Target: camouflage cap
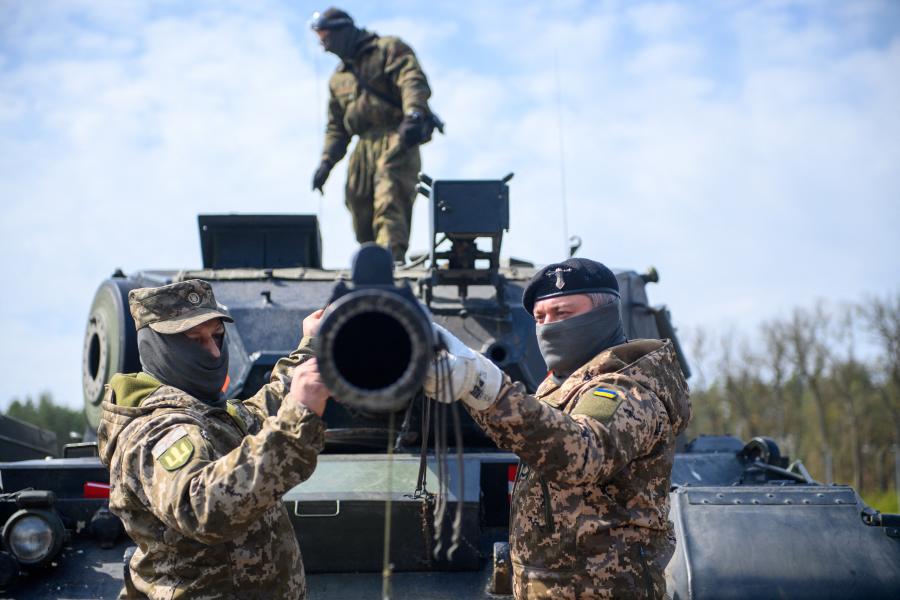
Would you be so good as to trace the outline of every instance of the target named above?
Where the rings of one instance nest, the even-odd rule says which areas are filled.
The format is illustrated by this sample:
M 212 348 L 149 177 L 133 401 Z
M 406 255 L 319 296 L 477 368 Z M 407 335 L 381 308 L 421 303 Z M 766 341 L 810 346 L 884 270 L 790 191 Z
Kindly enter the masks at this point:
M 137 329 L 147 326 L 160 333 L 167 334 L 181 333 L 195 326 L 215 318 L 220 318 L 230 323 L 234 321 L 224 308 L 219 307 L 216 301 L 210 284 L 205 281 L 194 279 L 153 288 L 139 288 L 130 291 L 128 296 L 130 311 Z

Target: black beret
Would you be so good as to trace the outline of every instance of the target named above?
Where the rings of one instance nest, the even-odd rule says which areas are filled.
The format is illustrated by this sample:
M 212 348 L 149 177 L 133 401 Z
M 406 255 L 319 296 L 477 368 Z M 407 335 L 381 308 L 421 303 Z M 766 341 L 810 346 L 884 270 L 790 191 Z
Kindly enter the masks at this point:
M 611 270 L 601 263 L 583 258 L 572 258 L 563 262 L 551 264 L 540 269 L 532 278 L 524 290 L 522 301 L 525 308 L 529 314 L 533 313 L 534 304 L 539 300 L 549 298 L 575 294 L 608 293 L 619 297 L 619 288 L 617 279 Z

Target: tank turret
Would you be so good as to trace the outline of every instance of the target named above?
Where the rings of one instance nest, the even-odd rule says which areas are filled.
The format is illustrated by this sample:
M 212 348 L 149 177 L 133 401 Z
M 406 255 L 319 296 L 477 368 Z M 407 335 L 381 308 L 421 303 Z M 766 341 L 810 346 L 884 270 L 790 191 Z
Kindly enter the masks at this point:
M 326 446 L 313 476 L 283 497 L 303 552 L 311 598 L 375 597 L 382 589 L 384 521 L 391 514 L 389 548 L 394 598 L 488 598 L 509 593 L 509 558 L 503 549 L 508 536 L 509 494 L 519 461 L 514 454 L 499 451 L 462 410 L 459 443 L 440 437 L 440 409 L 431 414 L 416 389 L 424 359 L 435 342 L 421 325 L 430 317 L 533 391 L 547 374 L 530 316 L 521 305 L 522 291 L 536 268 L 526 261 L 501 258 L 501 244 L 509 223 L 509 178 L 473 181 L 435 180 L 422 176 L 419 189 L 429 202 L 431 243 L 425 254 L 398 269 L 371 255 L 350 269 L 322 269 L 321 237 L 315 215 L 200 215 L 198 224 L 203 262 L 201 269 L 117 271 L 99 285 L 93 300 L 84 336 L 83 387 L 88 435 L 97 430 L 104 385 L 114 373 L 140 370 L 134 327 L 126 302 L 129 290 L 193 278 L 206 279 L 236 322 L 226 324 L 230 360 L 225 396 L 247 398 L 263 385 L 276 361 L 299 344 L 303 317 L 330 304 L 333 321 L 320 336 L 328 338 L 320 348 L 349 401 L 328 403 Z M 746 443 L 729 436 L 705 436 L 680 444 L 673 467 L 670 516 L 678 544 L 665 576 L 672 598 L 895 598 L 900 587 L 900 516 L 881 514 L 869 508 L 852 488 L 816 483 L 799 460 L 789 460 L 769 438 L 756 438 Z M 122 585 L 121 558 L 128 544 L 105 507 L 109 475 L 95 457 L 83 457 L 1 463 L 0 516 L 11 552 L 0 552 L 0 583 L 13 598 L 115 597 Z M 617 269 L 622 316 L 628 338 L 677 338 L 668 309 L 650 304 L 646 291 L 659 273 Z M 448 511 L 458 511 L 455 526 L 436 518 L 434 493 L 443 491 Z M 38 560 L 24 552 L 32 530 L 43 534 Z M 380 339 L 392 339 L 390 351 L 380 355 Z M 47 564 L 58 565 L 50 576 L 37 568 Z M 687 359 L 677 347 L 682 369 L 689 374 Z

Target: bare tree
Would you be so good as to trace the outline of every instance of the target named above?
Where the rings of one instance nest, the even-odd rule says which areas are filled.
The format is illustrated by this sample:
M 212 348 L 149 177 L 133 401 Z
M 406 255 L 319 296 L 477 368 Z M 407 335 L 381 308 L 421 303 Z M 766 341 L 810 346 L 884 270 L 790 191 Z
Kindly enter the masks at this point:
M 860 410 L 861 398 L 868 393 L 868 374 L 864 365 L 857 360 L 855 342 L 857 326 L 856 319 L 857 311 L 851 306 L 846 306 L 841 309 L 833 331 L 835 342 L 832 346 L 844 350 L 839 354 L 834 351 L 829 355 L 830 369 L 834 386 L 840 397 L 845 413 L 850 436 L 850 454 L 852 461 L 851 467 L 854 487 L 858 490 L 863 486 L 863 444 L 861 432 L 861 419 Z
M 789 373 L 787 340 L 785 334 L 784 328 L 778 321 L 772 321 L 763 324 L 761 328 L 763 341 L 765 345 L 764 362 L 770 372 L 773 407 L 775 418 L 775 435 L 784 444 L 786 452 L 790 455 L 794 454 L 796 449 L 793 445 L 794 436 L 788 428 L 789 420 L 788 415 L 792 408 L 791 404 L 785 392 L 785 386 Z
M 828 356 L 826 334 L 829 323 L 829 318 L 826 313 L 823 304 L 819 303 L 811 312 L 795 308 L 787 333 L 789 346 L 795 371 L 809 391 L 816 410 L 820 449 L 822 456 L 825 482 L 829 483 L 833 482 L 833 462 L 828 423 L 828 406 L 823 383 Z
M 878 298 L 869 298 L 860 310 L 871 336 L 879 347 L 881 358 L 878 365 L 883 379 L 879 395 L 887 414 L 893 425 L 893 436 L 895 471 L 895 488 L 900 501 L 900 447 L 900 293 L 884 299 Z

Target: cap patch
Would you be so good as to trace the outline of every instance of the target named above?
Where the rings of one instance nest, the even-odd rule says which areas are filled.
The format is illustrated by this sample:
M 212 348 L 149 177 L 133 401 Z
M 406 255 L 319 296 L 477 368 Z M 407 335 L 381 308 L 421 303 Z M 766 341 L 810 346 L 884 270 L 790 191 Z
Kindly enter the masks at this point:
M 200 295 L 195 292 L 191 292 L 187 297 L 188 300 L 191 304 L 198 305 L 201 301 Z

